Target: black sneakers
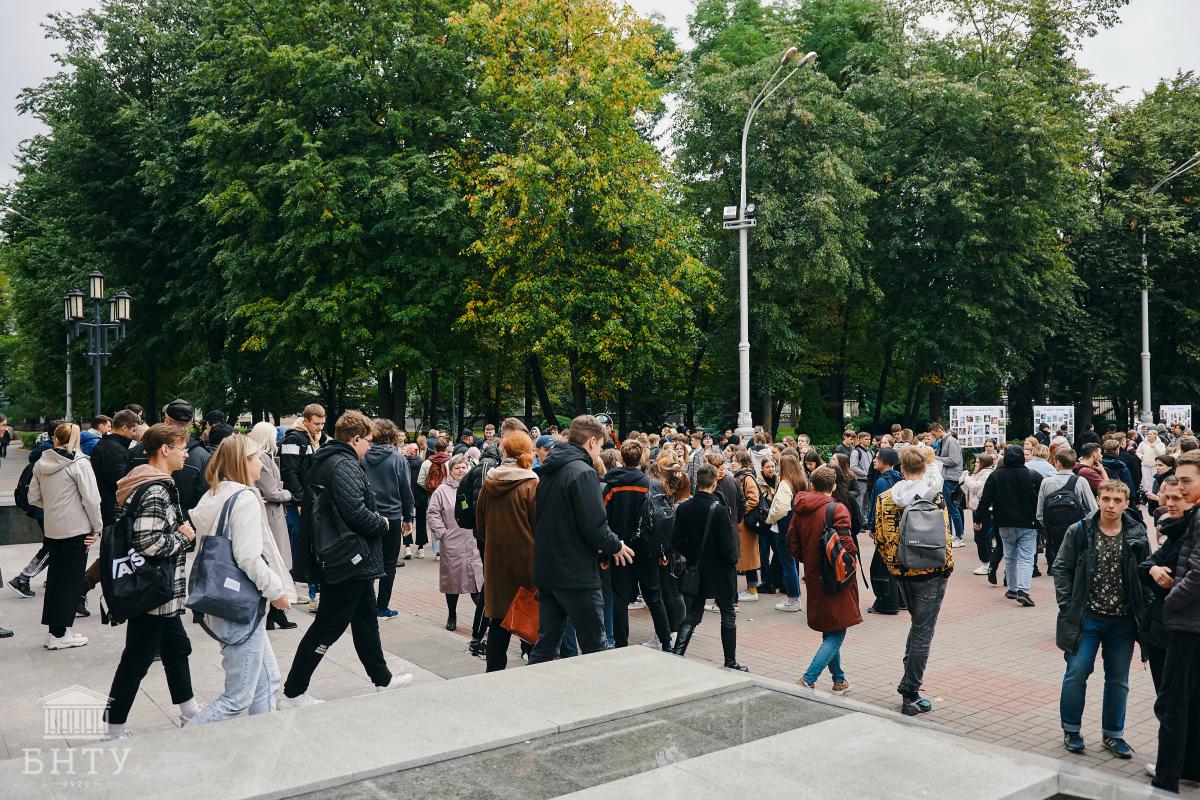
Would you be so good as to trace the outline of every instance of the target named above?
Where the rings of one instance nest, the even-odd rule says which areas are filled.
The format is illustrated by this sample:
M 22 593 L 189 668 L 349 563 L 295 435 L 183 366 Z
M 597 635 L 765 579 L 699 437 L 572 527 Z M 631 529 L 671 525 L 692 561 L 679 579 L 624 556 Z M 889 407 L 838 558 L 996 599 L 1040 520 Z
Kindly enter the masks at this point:
M 1005 592 L 1005 598 L 1013 600 L 1017 599 L 1018 593 L 1015 589 L 1010 589 Z
M 1064 746 L 1069 752 L 1076 753 L 1082 753 L 1085 749 L 1085 743 L 1080 733 L 1064 731 Z
M 1119 758 L 1124 759 L 1131 759 L 1135 752 L 1132 747 L 1127 744 L 1122 738 L 1113 738 L 1105 737 L 1102 743 L 1104 748 L 1112 753 Z
M 1022 591 L 1018 591 L 1015 598 L 1020 605 L 1026 607 L 1033 607 L 1036 605 L 1027 592 Z
M 75 618 L 90 617 L 91 613 L 88 608 L 86 595 L 81 595 L 78 602 L 77 609 L 75 613 Z
M 30 587 L 29 579 L 19 575 L 7 583 L 11 590 L 24 599 L 31 599 L 37 595 Z
M 924 713 L 929 713 L 932 709 L 932 702 L 926 698 L 918 696 L 912 699 L 904 698 L 901 711 L 903 715 L 912 716 Z

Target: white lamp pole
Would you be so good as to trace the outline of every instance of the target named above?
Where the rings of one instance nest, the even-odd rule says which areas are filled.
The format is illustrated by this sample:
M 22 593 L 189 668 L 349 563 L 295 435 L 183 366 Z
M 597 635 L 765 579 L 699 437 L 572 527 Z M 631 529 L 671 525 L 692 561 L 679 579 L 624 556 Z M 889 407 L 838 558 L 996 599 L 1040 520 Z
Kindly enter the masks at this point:
M 1143 285 L 1141 291 L 1141 328 L 1142 340 L 1141 363 L 1142 394 L 1141 403 L 1141 422 L 1150 425 L 1155 421 L 1151 401 L 1150 343 L 1149 326 L 1148 287 L 1149 281 L 1147 247 L 1147 225 L 1142 224 L 1142 247 L 1141 260 Z M 1149 195 L 1151 199 L 1160 188 L 1173 179 L 1180 176 L 1200 164 L 1200 150 L 1178 166 L 1151 188 Z
M 815 61 L 817 56 L 816 52 L 810 52 L 801 58 L 797 48 L 791 47 L 784 54 L 779 65 L 752 102 L 747 113 L 741 139 L 741 184 L 737 219 L 726 219 L 724 228 L 739 230 L 739 320 L 740 324 L 739 353 L 739 409 L 736 432 L 745 444 L 753 434 L 753 425 L 750 407 L 750 355 L 748 309 L 748 228 L 755 225 L 753 206 L 748 219 L 747 186 L 747 143 L 748 133 L 755 114 L 762 104 L 802 67 Z M 787 64 L 794 61 L 796 66 L 772 87 L 772 83 Z

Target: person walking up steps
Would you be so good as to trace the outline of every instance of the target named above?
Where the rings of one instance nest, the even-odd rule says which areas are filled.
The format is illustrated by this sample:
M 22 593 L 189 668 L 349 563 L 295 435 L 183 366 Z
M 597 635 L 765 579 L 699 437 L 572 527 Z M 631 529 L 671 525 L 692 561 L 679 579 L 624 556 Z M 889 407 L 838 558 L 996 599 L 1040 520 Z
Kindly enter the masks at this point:
M 351 627 L 356 653 L 378 691 L 405 687 L 414 680 L 411 674 L 393 674 L 387 666 L 381 645 L 373 581 L 383 577 L 382 537 L 388 533 L 388 520 L 376 512 L 362 463 L 370 448 L 373 434 L 371 422 L 360 411 L 351 410 L 344 413 L 336 422 L 334 440 L 324 446 L 314 455 L 305 486 L 306 526 L 317 497 L 315 486 L 332 494 L 330 508 L 335 509 L 342 525 L 359 537 L 362 550 L 356 571 L 337 581 L 320 580 L 322 596 L 315 619 L 302 638 L 285 683 L 281 707 L 300 707 L 322 702 L 307 694 L 311 677 L 328 649 Z M 315 555 L 309 554 L 313 568 L 319 567 Z M 307 543 L 312 539 L 302 531 L 301 539 Z

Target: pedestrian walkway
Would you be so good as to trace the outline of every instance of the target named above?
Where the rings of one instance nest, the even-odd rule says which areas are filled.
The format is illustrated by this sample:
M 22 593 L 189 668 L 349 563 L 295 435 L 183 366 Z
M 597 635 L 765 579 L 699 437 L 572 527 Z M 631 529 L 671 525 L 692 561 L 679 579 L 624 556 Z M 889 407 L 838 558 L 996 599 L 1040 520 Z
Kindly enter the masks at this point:
M 973 547 L 955 550 L 956 568 L 941 614 L 924 690 L 936 709 L 924 718 L 976 739 L 1110 771 L 1140 781 L 1143 765 L 1154 759 L 1157 732 L 1150 675 L 1138 662 L 1132 667 L 1126 738 L 1138 752 L 1133 761 L 1119 761 L 1100 748 L 1099 719 L 1102 679 L 1098 673 L 1090 682 L 1083 730 L 1089 747 L 1084 755 L 1070 757 L 1062 748 L 1058 716 L 1058 694 L 1064 662 L 1054 643 L 1055 606 L 1049 577 L 1036 578 L 1031 589 L 1037 608 L 1024 608 L 1003 599 L 1003 590 L 974 575 Z M 0 599 L 0 624 L 16 629 L 18 636 L 0 642 L 5 679 L 0 685 L 0 757 L 19 755 L 21 747 L 42 741 L 41 697 L 76 683 L 106 693 L 123 643 L 124 628 L 102 628 L 97 615 L 80 622 L 76 630 L 92 638 L 88 647 L 57 653 L 41 649 L 45 630 L 37 624 L 41 605 L 40 598 L 22 601 L 6 589 Z M 438 590 L 438 562 L 412 559 L 398 572 L 392 605 L 401 615 L 380 625 L 384 649 L 393 668 L 415 672 L 418 682 L 451 679 L 484 671 L 484 662 L 467 654 L 467 632 L 445 632 L 445 602 Z M 738 621 L 738 658 L 756 674 L 795 682 L 820 643 L 820 635 L 808 629 L 803 615 L 775 611 L 776 596 L 764 595 L 758 603 L 742 603 Z M 872 594 L 862 591 L 864 623 L 850 630 L 843 651 L 843 663 L 853 688 L 850 698 L 895 711 L 900 707 L 896 690 L 908 621 L 905 616 L 881 617 L 864 613 Z M 372 690 L 347 636 L 332 648 L 315 675 L 311 693 L 327 700 L 366 693 Z M 128 723 L 136 731 L 171 727 L 176 722 L 161 669 L 153 667 Z M 205 702 L 221 692 L 222 675 L 217 647 L 196 625 L 186 624 L 195 650 L 191 661 L 197 697 Z M 721 664 L 718 619 L 709 613 L 694 636 L 687 658 Z M 269 634 L 280 663 L 285 672 L 310 615 L 299 608 L 289 614 L 302 628 Z M 0 546 L 0 565 L 12 576 L 36 549 L 33 545 Z M 647 641 L 653 633 L 648 611 L 631 611 L 631 642 Z M 524 665 L 513 646 L 509 669 Z M 827 674 L 818 683 L 818 691 L 829 690 Z

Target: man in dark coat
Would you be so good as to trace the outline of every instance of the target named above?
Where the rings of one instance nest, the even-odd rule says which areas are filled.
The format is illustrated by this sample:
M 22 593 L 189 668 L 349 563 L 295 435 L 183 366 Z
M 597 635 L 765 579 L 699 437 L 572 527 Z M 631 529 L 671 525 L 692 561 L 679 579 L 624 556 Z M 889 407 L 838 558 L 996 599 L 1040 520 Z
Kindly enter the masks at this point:
M 748 671 L 736 661 L 736 615 L 733 602 L 736 595 L 736 566 L 739 555 L 738 538 L 722 501 L 716 491 L 718 469 L 707 463 L 697 469 L 696 495 L 678 507 L 672 537 L 673 548 L 686 559 L 689 570 L 695 567 L 699 569 L 699 586 L 695 593 L 685 597 L 688 605 L 687 613 L 677 635 L 673 650 L 676 655 L 684 655 L 696 627 L 703 617 L 706 597 L 713 597 L 720 611 L 721 635 L 725 668 Z
M 373 580 L 384 577 L 382 539 L 389 531 L 388 519 L 377 513 L 362 461 L 371 447 L 373 425 L 360 411 L 345 412 L 335 425 L 335 440 L 324 447 L 314 456 L 307 483 L 306 509 L 311 509 L 316 499 L 316 487 L 332 494 L 332 506 L 340 520 L 358 539 L 361 550 L 348 559 L 357 568 L 350 576 L 331 581 L 329 575 L 314 574 L 319 564 L 309 563 L 310 576 L 322 578 L 322 598 L 314 621 L 302 638 L 285 684 L 281 707 L 300 707 L 320 702 L 307 694 L 310 679 L 327 649 L 337 641 L 349 625 L 352 629 L 355 649 L 368 674 L 378 690 L 402 688 L 412 682 L 412 674 L 394 675 L 387 666 L 380 640 Z M 299 549 L 308 550 L 310 514 L 306 514 L 306 524 L 302 526 Z
M 557 654 L 568 620 L 574 625 L 580 649 L 585 654 L 605 649 L 603 603 L 599 571 L 600 560 L 610 558 L 617 567 L 630 565 L 634 552 L 610 530 L 602 499 L 599 477 L 592 465 L 604 448 L 605 427 L 593 416 L 583 415 L 573 419 L 566 441 L 556 445 L 540 469 L 536 499 L 537 517 L 535 526 L 534 582 L 539 591 L 539 640 L 529 655 L 528 663 L 533 664 L 551 660 Z
M 985 525 L 990 524 L 997 529 L 1003 546 L 1008 586 L 1005 596 L 1025 607 L 1035 606 L 1029 592 L 1037 552 L 1037 510 L 1041 475 L 1025 466 L 1023 447 L 1011 444 L 1005 450 L 1002 467 L 996 470 L 987 478 L 976 512 L 976 535 L 984 535 Z

